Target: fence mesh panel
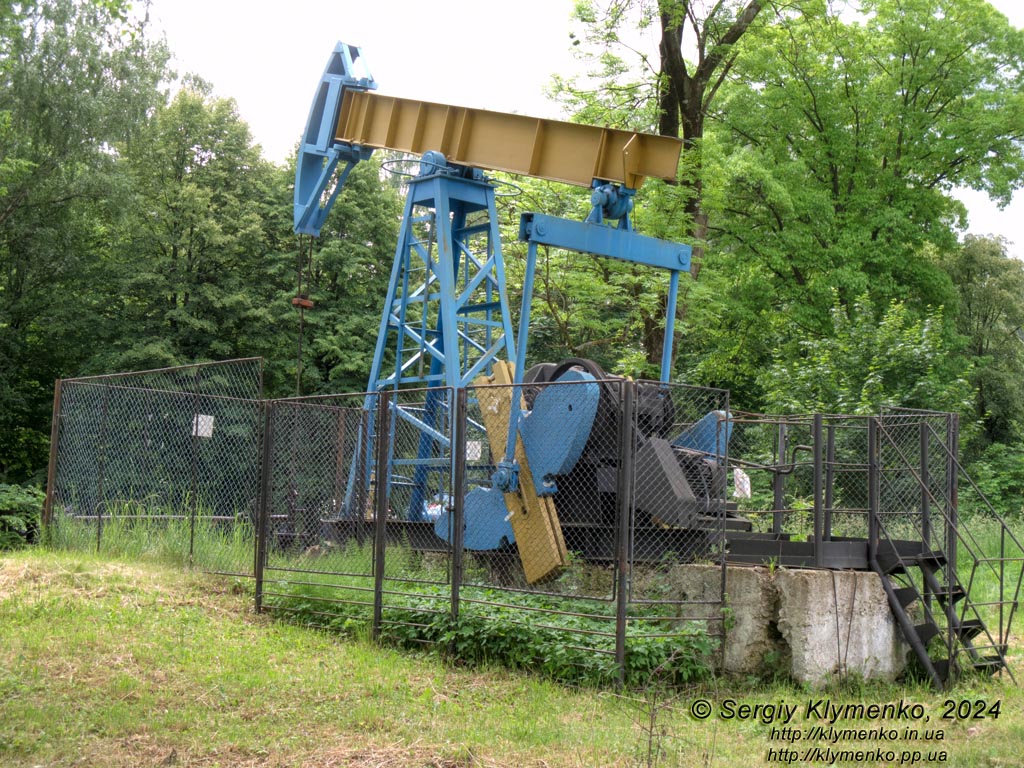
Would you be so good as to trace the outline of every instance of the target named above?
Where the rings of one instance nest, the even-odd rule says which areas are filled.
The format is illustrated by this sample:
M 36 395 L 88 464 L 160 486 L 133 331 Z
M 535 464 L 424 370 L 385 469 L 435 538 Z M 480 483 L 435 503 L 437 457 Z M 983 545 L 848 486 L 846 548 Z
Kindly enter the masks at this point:
M 749 478 L 749 494 L 737 500 L 737 511 L 760 533 L 782 535 L 795 540 L 809 540 L 814 536 L 816 504 L 820 506 L 820 526 L 823 539 L 866 537 L 869 498 L 867 418 L 826 415 L 821 418 L 821 435 L 815 438 L 814 417 L 801 415 L 771 416 L 741 414 L 734 417 L 730 461 Z
M 258 489 L 261 361 L 253 359 L 61 382 L 54 473 L 49 522 L 52 539 L 57 545 L 139 555 L 148 554 L 190 561 L 209 571 L 253 575 L 255 538 L 254 515 Z
M 388 432 L 380 432 L 384 445 L 380 455 L 388 476 L 387 520 L 384 529 L 384 557 L 380 599 L 381 603 L 379 633 L 383 638 L 402 645 L 438 642 L 440 629 L 451 612 L 451 530 L 453 526 L 454 422 L 454 391 L 446 387 L 426 390 L 407 390 L 385 393 Z
M 727 527 L 739 521 L 728 499 L 730 445 L 733 438 L 727 391 L 641 381 L 635 390 L 632 465 L 632 498 L 630 506 L 630 570 L 627 639 L 633 645 L 668 642 L 677 648 L 676 653 L 694 652 L 688 643 L 696 638 L 719 637 L 725 632 L 722 620 L 724 562 Z
M 376 485 L 373 470 L 374 445 L 372 432 L 377 398 L 360 394 L 270 401 L 266 405 L 269 424 L 264 456 L 263 505 L 260 514 L 265 547 L 261 606 L 305 620 L 339 625 L 350 631 L 370 631 L 374 600 L 374 502 Z

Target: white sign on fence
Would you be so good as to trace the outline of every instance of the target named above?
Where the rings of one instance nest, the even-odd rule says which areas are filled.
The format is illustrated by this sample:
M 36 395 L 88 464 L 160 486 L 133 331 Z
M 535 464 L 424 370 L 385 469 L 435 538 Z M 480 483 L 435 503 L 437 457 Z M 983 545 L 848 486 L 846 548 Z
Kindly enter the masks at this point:
M 193 422 L 193 426 L 192 437 L 211 438 L 213 434 L 214 424 L 214 415 L 195 414 Z
M 744 471 L 739 468 L 733 468 L 734 487 L 733 496 L 735 498 L 751 499 L 751 484 L 750 477 Z

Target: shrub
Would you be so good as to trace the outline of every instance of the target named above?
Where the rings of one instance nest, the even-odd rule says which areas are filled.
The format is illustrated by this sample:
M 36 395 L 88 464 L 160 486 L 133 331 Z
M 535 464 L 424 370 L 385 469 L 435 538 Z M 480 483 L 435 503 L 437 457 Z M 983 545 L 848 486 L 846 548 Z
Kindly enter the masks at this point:
M 981 457 L 969 468 L 969 473 L 997 513 L 1018 519 L 1024 511 L 1024 445 L 995 443 L 987 448 Z M 966 512 L 983 511 L 973 494 L 962 488 L 961 509 Z
M 0 550 L 16 548 L 35 541 L 38 535 L 45 494 L 37 488 L 17 485 L 0 484 Z
M 592 603 L 541 595 L 481 592 L 466 603 L 456 620 L 446 610 L 444 589 L 422 584 L 400 595 L 389 595 L 380 640 L 399 648 L 422 650 L 428 647 L 464 664 L 500 664 L 513 669 L 526 669 L 560 682 L 588 686 L 614 685 L 618 679 L 610 617 L 594 616 Z M 624 682 L 629 688 L 646 684 L 656 669 L 665 681 L 678 686 L 708 677 L 712 672 L 712 661 L 718 642 L 702 625 L 678 626 L 668 635 L 657 631 L 664 617 L 635 616 L 627 628 Z M 276 589 L 288 589 L 290 596 L 279 593 L 274 605 L 299 623 L 324 626 L 347 635 L 366 631 L 371 621 L 371 605 L 348 599 L 352 596 L 310 585 L 278 585 Z

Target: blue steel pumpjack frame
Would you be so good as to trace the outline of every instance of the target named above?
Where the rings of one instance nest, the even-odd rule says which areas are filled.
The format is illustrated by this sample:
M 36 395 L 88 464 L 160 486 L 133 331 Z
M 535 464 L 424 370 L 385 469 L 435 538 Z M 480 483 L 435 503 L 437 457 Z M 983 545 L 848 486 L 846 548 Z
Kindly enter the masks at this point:
M 514 345 L 495 204 L 494 185 L 481 178 L 467 178 L 445 169 L 409 180 L 404 215 L 369 380 L 372 391 L 410 384 L 463 388 L 489 369 L 501 353 L 514 363 Z M 393 334 L 396 355 L 394 372 L 384 376 L 384 358 Z M 487 242 L 483 253 L 475 253 L 470 239 L 481 234 Z M 486 223 L 468 227 L 467 218 L 474 213 L 486 215 Z M 418 224 L 430 232 L 426 242 L 415 232 Z M 423 375 L 415 369 L 429 361 L 429 374 Z M 435 309 L 437 313 L 434 328 L 427 327 Z M 423 275 L 416 286 L 411 282 L 417 272 Z M 425 216 L 416 216 L 417 208 L 428 211 Z
M 437 429 L 444 404 L 432 393 L 419 413 L 399 406 L 398 389 L 403 385 L 446 387 L 448 392 L 461 390 L 503 357 L 513 366 L 514 386 L 522 385 L 538 246 L 551 246 L 670 270 L 661 371 L 662 383 L 670 380 L 679 273 L 689 269 L 691 248 L 633 233 L 630 217 L 635 190 L 595 180 L 591 197 L 592 211 L 584 223 L 533 213 L 522 215 L 519 238 L 529 244 L 517 346 L 512 330 L 495 205 L 494 187 L 479 170 L 449 164 L 439 152 L 424 154 L 419 176 L 409 181 L 406 205 L 367 390 L 370 394 L 391 389 L 390 444 L 398 421 L 412 422 L 420 432 L 417 458 L 401 462 L 414 467 L 408 520 L 423 520 L 426 479 L 430 471 L 451 470 L 437 454 L 451 448 L 450 438 Z M 294 207 L 295 233 L 317 235 L 350 171 L 361 160 L 368 159 L 374 150 L 336 140 L 337 122 L 345 89 L 370 90 L 378 87 L 361 62 L 361 49 L 338 42 L 316 91 L 297 160 Z M 511 407 L 506 451 L 500 465 L 511 471 L 495 473 L 495 485 L 514 491 L 517 481 L 514 451 L 521 411 Z M 484 254 L 474 254 L 469 240 L 482 233 L 487 243 Z M 475 212 L 488 218 L 485 225 L 467 226 L 467 217 Z M 385 357 L 394 349 L 394 371 L 384 375 Z M 357 74 L 357 60 L 366 75 Z
M 523 213 L 520 220 L 519 240 L 528 243 L 527 261 L 524 278 L 516 359 L 525 361 L 538 248 L 541 244 L 668 270 L 670 277 L 666 306 L 666 323 L 661 362 L 660 381 L 667 384 L 671 377 L 674 331 L 680 271 L 690 271 L 691 246 L 656 239 L 637 234 L 632 229 L 628 215 L 631 207 L 622 207 L 617 211 L 602 211 L 601 201 L 593 198 L 595 207 L 584 223 L 536 213 Z M 504 463 L 509 465 L 513 461 L 520 411 L 512 407 Z M 523 366 L 517 366 L 514 373 L 514 392 L 523 383 Z M 620 214 L 619 225 L 616 229 L 602 222 L 605 217 L 615 219 L 616 212 Z M 629 196 L 625 198 L 631 202 L 633 190 L 628 190 Z
M 670 380 L 675 319 L 680 271 L 690 271 L 691 246 L 656 239 L 637 234 L 630 227 L 614 228 L 604 224 L 568 220 L 537 213 L 526 213 L 521 216 L 519 239 L 529 244 L 527 262 L 527 275 L 524 281 L 523 299 L 517 359 L 525 359 L 526 342 L 537 250 L 539 245 L 551 246 L 668 270 L 671 274 L 666 309 L 666 325 L 660 372 L 661 381 L 666 383 Z
M 409 181 L 403 220 L 378 335 L 368 389 L 372 391 L 398 390 L 401 385 L 443 386 L 448 393 L 466 388 L 479 375 L 489 373 L 494 361 L 503 358 L 515 363 L 515 347 L 498 228 L 494 185 L 472 170 L 445 165 L 440 155 L 424 158 L 423 174 Z M 435 388 L 428 392 L 421 417 L 394 402 L 395 416 L 416 426 L 421 434 L 416 459 L 402 462 L 413 467 L 412 491 L 407 520 L 424 520 L 426 478 L 431 471 L 453 471 L 437 454 L 450 449 L 450 438 L 437 430 L 442 410 L 449 408 Z M 385 356 L 392 348 L 395 354 L 394 369 L 385 375 Z M 473 225 L 467 222 L 473 213 L 487 220 Z M 483 251 L 474 250 L 473 239 L 483 239 Z M 425 241 L 417 230 L 427 233 Z M 418 208 L 427 212 L 417 216 Z

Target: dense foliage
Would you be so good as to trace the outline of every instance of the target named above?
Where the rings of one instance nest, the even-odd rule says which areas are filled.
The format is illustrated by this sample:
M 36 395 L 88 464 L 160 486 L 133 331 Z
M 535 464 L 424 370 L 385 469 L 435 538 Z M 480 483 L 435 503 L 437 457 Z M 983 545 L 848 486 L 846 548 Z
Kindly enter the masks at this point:
M 44 496 L 42 492 L 35 488 L 4 484 L 0 484 L 0 550 L 11 549 L 36 541 L 39 533 Z
M 425 584 L 416 584 L 389 601 L 380 640 L 398 647 L 419 650 L 430 648 L 463 664 L 496 664 L 532 672 L 565 683 L 584 686 L 608 686 L 618 683 L 619 669 L 615 661 L 615 638 L 610 629 L 611 618 L 596 617 L 593 603 L 549 596 L 480 589 L 464 602 L 457 619 L 437 608 L 445 592 Z M 644 623 L 636 620 L 627 627 L 623 681 L 629 688 L 647 685 L 655 676 L 665 684 L 678 685 L 710 678 L 719 640 L 708 633 L 705 625 L 656 616 Z M 327 588 L 309 585 L 277 586 L 289 592 L 275 597 L 274 608 L 303 625 L 324 626 L 338 632 L 358 635 L 366 632 L 372 621 L 372 605 L 351 600 L 343 612 L 337 610 L 337 584 Z M 656 627 L 660 617 L 666 628 Z
M 700 2 L 696 0 L 589 0 L 576 4 L 578 50 L 594 64 L 591 78 L 556 79 L 555 90 L 575 119 L 681 135 L 686 145 L 676 184 L 648 183 L 637 197 L 636 227 L 648 235 L 689 242 L 699 250 L 693 275 L 681 288 L 674 373 L 678 380 L 730 388 L 741 408 L 868 412 L 887 404 L 957 410 L 964 419 L 967 457 L 1001 467 L 1021 450 L 1024 385 L 1019 373 L 1024 347 L 1024 271 L 999 239 L 959 238 L 964 208 L 950 195 L 955 186 L 971 186 L 1005 202 L 1024 182 L 1024 35 L 982 0 L 863 0 L 854 8 L 821 0 Z M 0 435 L 0 481 L 41 483 L 46 459 L 54 378 L 252 355 L 266 358 L 268 395 L 362 389 L 368 373 L 401 212 L 400 189 L 376 161 L 360 164 L 347 183 L 318 241 L 299 240 L 290 230 L 292 168 L 264 160 L 237 108 L 200 75 L 169 72 L 167 47 L 119 1 L 42 0 L 0 8 Z M 655 376 L 661 353 L 666 280 L 648 270 L 542 248 L 533 309 L 530 361 L 589 356 L 611 371 Z M 521 209 L 582 218 L 588 206 L 585 192 L 526 179 L 522 196 L 501 200 L 508 271 L 515 297 L 522 263 L 514 234 Z M 315 304 L 301 314 L 291 301 L 298 293 Z M 636 35 L 656 45 L 646 52 Z

